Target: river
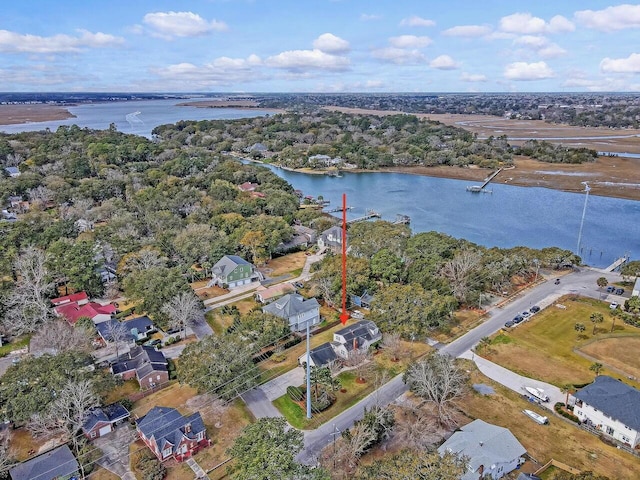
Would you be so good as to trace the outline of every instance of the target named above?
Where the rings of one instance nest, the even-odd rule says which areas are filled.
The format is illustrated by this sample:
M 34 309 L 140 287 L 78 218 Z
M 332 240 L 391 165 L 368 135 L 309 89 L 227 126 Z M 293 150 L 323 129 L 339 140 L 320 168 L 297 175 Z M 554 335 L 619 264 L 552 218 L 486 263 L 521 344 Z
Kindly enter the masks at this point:
M 8 133 L 43 130 L 47 128 L 55 131 L 61 125 L 71 125 L 75 124 L 83 128 L 100 129 L 107 129 L 113 122 L 120 132 L 139 135 L 150 138 L 153 128 L 162 124 L 175 123 L 181 120 L 211 120 L 220 119 L 225 120 L 261 116 L 274 113 L 273 111 L 227 108 L 201 108 L 189 106 L 178 106 L 177 104 L 195 100 L 206 101 L 206 97 L 196 99 L 172 99 L 121 101 L 103 103 L 83 104 L 68 108 L 69 112 L 77 117 L 61 120 L 11 125 L 0 125 L 0 131 Z
M 398 173 L 344 173 L 342 177 L 331 177 L 324 175 L 311 175 L 267 166 L 306 195 L 321 196 L 330 201 L 329 207 L 340 207 L 342 193 L 347 193 L 347 205 L 355 207 L 347 214 L 350 219 L 364 215 L 368 208 L 381 214 L 383 219 L 393 221 L 398 213 L 411 217 L 412 232 L 438 231 L 486 246 L 511 247 L 522 245 L 537 248 L 555 246 L 576 251 L 585 195 L 541 188 L 519 187 L 497 183 L 487 186 L 493 193 L 470 193 L 465 190 L 472 182 Z M 581 242 L 581 255 L 585 263 L 594 266 L 606 266 L 625 253 L 636 259 L 640 257 L 640 202 L 628 200 L 590 195 L 587 202 Z

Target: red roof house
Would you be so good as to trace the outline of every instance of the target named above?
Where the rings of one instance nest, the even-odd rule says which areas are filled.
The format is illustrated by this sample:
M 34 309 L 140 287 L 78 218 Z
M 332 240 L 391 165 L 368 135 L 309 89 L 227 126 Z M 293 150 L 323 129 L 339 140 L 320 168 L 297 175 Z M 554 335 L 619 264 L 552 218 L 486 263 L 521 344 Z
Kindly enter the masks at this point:
M 116 307 L 110 304 L 104 306 L 94 302 L 90 302 L 83 305 L 72 303 L 65 304 L 55 307 L 54 310 L 58 316 L 66 317 L 67 322 L 74 326 L 80 317 L 88 317 L 92 319 L 94 323 L 98 323 L 108 321 L 116 312 Z
M 259 185 L 255 183 L 247 182 L 245 182 L 238 186 L 238 187 L 241 191 L 246 192 L 252 192 L 256 190 L 256 189 Z
M 52 304 L 57 307 L 57 306 L 72 303 L 76 303 L 79 305 L 83 305 L 88 303 L 89 301 L 88 295 L 83 291 L 61 297 L 55 298 L 51 300 Z

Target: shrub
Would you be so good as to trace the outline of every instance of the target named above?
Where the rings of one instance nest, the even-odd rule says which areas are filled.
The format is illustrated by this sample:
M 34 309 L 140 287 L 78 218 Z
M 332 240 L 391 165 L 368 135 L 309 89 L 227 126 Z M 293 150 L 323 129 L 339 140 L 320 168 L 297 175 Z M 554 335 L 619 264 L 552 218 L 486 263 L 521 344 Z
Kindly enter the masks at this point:
M 312 397 L 311 405 L 312 411 L 317 412 L 321 412 L 329 408 L 335 401 L 335 397 L 324 390 L 318 397 L 317 401 Z
M 116 319 L 121 319 L 130 315 L 134 313 L 135 307 L 131 307 L 131 308 L 124 310 L 116 314 Z
M 554 405 L 554 407 L 555 411 L 562 416 L 578 424 L 581 424 L 580 419 L 576 416 L 569 412 L 568 412 L 564 409 L 565 405 L 563 402 L 559 402 Z
M 279 363 L 283 362 L 287 358 L 285 353 L 277 353 L 273 355 L 272 354 L 271 360 L 277 363 Z
M 304 398 L 304 392 L 301 388 L 294 386 L 288 386 L 286 390 L 288 396 L 293 400 L 297 402 L 302 401 Z

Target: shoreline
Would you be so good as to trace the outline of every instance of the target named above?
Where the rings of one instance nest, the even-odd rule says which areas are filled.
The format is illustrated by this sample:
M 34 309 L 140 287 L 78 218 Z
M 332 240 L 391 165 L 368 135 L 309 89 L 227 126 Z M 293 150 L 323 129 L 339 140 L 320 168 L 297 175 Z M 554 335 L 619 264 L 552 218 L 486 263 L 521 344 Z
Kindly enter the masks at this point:
M 258 102 L 248 101 L 210 101 L 194 101 L 178 103 L 176 106 L 185 106 L 199 108 L 231 108 L 241 110 L 264 111 L 268 111 L 276 113 L 286 113 L 284 109 L 261 107 Z
M 19 104 L 15 105 L 0 105 L 0 125 L 15 125 L 44 122 L 53 121 L 64 120 L 72 118 L 77 118 L 76 115 L 71 114 L 67 108 L 56 105 L 40 104 Z

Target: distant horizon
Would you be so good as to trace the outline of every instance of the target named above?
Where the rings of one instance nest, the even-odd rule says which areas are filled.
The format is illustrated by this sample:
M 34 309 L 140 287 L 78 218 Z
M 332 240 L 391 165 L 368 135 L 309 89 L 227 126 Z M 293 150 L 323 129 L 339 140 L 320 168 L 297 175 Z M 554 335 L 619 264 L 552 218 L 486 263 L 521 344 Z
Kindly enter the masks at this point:
M 183 92 L 185 87 L 197 92 L 310 93 L 537 93 L 640 92 L 640 6 L 603 0 L 570 0 L 559 2 L 488 0 L 480 4 L 466 0 L 450 0 L 443 9 L 418 0 L 365 2 L 333 0 L 233 0 L 193 0 L 187 3 L 171 0 L 96 0 L 91 2 L 26 0 L 4 4 L 0 27 L 0 91 L 28 93 L 65 92 L 133 92 L 138 93 Z
M 468 92 L 456 91 L 383 91 L 370 92 L 366 91 L 326 92 L 300 91 L 253 91 L 249 92 L 219 91 L 214 92 L 196 91 L 114 91 L 109 90 L 83 91 L 32 91 L 26 90 L 24 91 L 0 91 L 0 96 L 5 95 L 30 94 L 35 95 L 119 95 L 140 95 L 195 96 L 199 97 L 269 95 L 320 95 L 324 96 L 357 95 L 375 96 L 390 95 L 463 95 L 467 96 L 482 95 L 589 95 L 593 96 L 604 95 L 632 95 L 637 96 L 640 92 L 622 91 L 523 91 L 519 92 L 507 91 Z

